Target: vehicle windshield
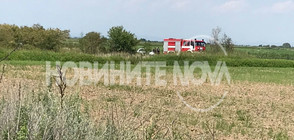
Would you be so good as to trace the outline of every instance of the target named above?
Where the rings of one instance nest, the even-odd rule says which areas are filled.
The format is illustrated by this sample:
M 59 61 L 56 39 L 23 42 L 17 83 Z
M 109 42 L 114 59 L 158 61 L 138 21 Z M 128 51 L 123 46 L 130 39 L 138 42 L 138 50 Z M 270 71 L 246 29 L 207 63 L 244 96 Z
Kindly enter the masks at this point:
M 205 47 L 206 43 L 204 42 L 197 42 L 196 46 Z
M 194 46 L 195 45 L 196 46 L 205 47 L 206 43 L 204 42 L 200 42 L 188 41 L 184 41 L 183 44 L 183 46 L 191 46 L 189 45 Z
M 183 46 L 190 46 L 190 41 L 184 41 Z

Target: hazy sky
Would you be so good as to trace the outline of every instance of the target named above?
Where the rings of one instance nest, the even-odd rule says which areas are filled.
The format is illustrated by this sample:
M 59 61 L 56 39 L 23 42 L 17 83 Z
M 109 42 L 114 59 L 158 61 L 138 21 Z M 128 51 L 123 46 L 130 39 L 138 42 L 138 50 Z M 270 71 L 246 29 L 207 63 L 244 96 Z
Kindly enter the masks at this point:
M 81 32 L 86 33 L 92 31 L 100 32 L 106 36 L 109 28 L 113 26 L 123 25 L 128 30 L 136 34 L 138 38 L 144 38 L 152 40 L 162 40 L 169 37 L 182 38 L 189 38 L 198 35 L 211 35 L 211 29 L 217 26 L 221 27 L 224 32 L 233 39 L 236 44 L 248 44 L 252 45 L 265 44 L 275 44 L 279 45 L 285 42 L 288 42 L 294 45 L 294 0 L 46 0 L 0 0 L 0 24 L 4 23 L 30 26 L 36 23 L 40 24 L 47 28 L 52 27 L 57 27 L 63 29 L 69 29 L 71 32 L 71 36 L 76 37 L 80 36 Z

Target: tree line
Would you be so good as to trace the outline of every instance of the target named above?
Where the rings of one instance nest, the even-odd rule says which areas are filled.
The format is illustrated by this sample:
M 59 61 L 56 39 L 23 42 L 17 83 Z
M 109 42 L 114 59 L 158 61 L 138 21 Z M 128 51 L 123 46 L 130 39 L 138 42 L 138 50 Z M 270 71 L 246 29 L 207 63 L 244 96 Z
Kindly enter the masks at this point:
M 31 27 L 26 26 L 22 26 L 20 27 L 15 25 L 1 24 L 0 25 L 0 45 L 3 46 L 14 46 L 20 43 L 22 43 L 25 48 L 29 48 L 33 47 L 48 50 L 58 50 L 63 41 L 69 38 L 69 30 L 61 30 L 57 28 L 52 28 L 46 29 L 42 26 L 39 24 L 35 24 Z
M 46 29 L 39 24 L 35 24 L 31 27 L 25 26 L 20 26 L 5 24 L 0 24 L 0 46 L 14 46 L 18 44 L 23 44 L 23 48 L 38 48 L 44 50 L 49 50 L 58 51 L 61 47 L 65 45 L 66 40 L 70 38 L 70 30 L 63 30 L 56 28 L 52 28 Z M 116 26 L 109 29 L 108 33 L 108 37 L 104 37 L 98 32 L 90 32 L 86 34 L 86 35 L 79 39 L 79 47 L 83 52 L 88 53 L 95 54 L 99 52 L 122 52 L 135 53 L 135 47 L 139 42 L 139 41 L 134 34 L 128 31 L 122 26 Z
M 292 48 L 291 44 L 289 43 L 284 43 L 280 46 L 276 45 L 259 45 L 258 47 L 272 48 Z

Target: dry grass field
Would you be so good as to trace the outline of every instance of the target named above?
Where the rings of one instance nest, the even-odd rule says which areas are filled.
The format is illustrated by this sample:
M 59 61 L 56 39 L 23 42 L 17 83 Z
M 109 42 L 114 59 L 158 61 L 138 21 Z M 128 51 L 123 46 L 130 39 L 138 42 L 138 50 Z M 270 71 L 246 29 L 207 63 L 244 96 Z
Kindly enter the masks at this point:
M 88 108 L 91 121 L 99 130 L 97 139 L 199 139 L 292 139 L 294 136 L 294 97 L 293 99 L 294 87 L 290 84 L 282 84 L 270 82 L 254 82 L 254 80 L 239 79 L 232 77 L 232 84 L 224 83 L 218 86 L 211 86 L 208 82 L 200 86 L 173 86 L 172 82 L 167 79 L 172 79 L 172 73 L 167 73 L 166 78 L 168 82 L 167 87 L 153 86 L 138 86 L 134 83 L 129 85 L 119 85 L 105 86 L 102 82 L 95 85 L 67 87 L 65 95 L 65 98 L 69 98 L 74 95 L 78 94 L 87 105 L 82 105 L 81 110 Z M 45 84 L 45 67 L 41 66 L 30 66 L 8 65 L 0 87 L 2 97 L 9 100 L 21 98 L 29 97 L 32 93 L 47 92 L 48 88 Z M 185 100 L 193 107 L 202 108 L 206 108 L 218 102 L 224 92 L 229 91 L 223 102 L 217 107 L 211 111 L 203 113 L 193 111 L 180 101 L 176 91 L 180 91 Z M 53 84 L 50 94 L 58 96 L 58 92 L 57 87 Z M 236 69 L 230 75 L 237 76 Z M 287 76 L 291 79 L 291 74 Z M 284 73 L 280 69 L 279 72 Z M 3 111 L 1 115 L 3 117 Z

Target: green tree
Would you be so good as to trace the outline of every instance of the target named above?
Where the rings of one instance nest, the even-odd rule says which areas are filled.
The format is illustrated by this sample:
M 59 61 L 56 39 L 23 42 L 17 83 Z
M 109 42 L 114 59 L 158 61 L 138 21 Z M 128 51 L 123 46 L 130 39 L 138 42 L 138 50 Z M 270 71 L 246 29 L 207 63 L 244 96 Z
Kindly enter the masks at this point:
M 103 43 L 105 42 L 106 38 L 101 36 L 101 34 L 96 32 L 90 32 L 88 33 L 87 33 L 84 37 L 79 40 L 79 41 L 81 45 L 81 50 L 86 53 L 96 54 L 98 51 L 105 52 L 106 50 L 105 45 Z
M 281 46 L 284 48 L 291 48 L 291 47 L 290 43 L 285 43 Z
M 43 35 L 42 41 L 37 45 L 42 48 L 42 49 L 58 51 L 60 47 L 60 46 L 63 42 L 64 41 L 69 38 L 69 31 L 67 30 L 63 31 L 59 29 L 50 29 L 46 30 L 40 33 L 40 34 L 44 34 Z
M 0 26 L 0 42 L 1 46 L 10 46 L 14 44 L 15 44 L 16 40 L 17 32 L 19 29 L 18 27 L 14 25 L 2 24 Z
M 130 32 L 125 30 L 123 26 L 116 26 L 118 27 L 113 27 L 108 31 L 109 41 L 109 47 L 110 51 L 115 52 L 124 52 L 133 53 L 136 51 L 134 47 L 139 43 L 139 42 L 135 36 L 136 35 Z

